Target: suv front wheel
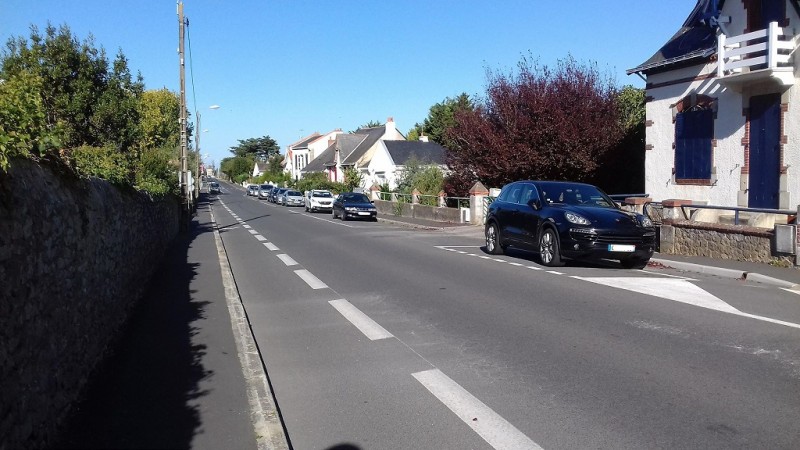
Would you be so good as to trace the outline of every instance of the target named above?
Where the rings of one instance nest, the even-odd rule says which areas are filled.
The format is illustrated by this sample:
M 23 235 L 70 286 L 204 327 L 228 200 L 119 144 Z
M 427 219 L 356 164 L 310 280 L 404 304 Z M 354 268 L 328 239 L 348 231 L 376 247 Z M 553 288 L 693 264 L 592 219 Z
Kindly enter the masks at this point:
M 562 266 L 563 264 L 560 253 L 560 250 L 557 233 L 551 228 L 545 228 L 541 233 L 539 239 L 539 250 L 540 260 L 543 265 L 550 267 L 555 267 Z

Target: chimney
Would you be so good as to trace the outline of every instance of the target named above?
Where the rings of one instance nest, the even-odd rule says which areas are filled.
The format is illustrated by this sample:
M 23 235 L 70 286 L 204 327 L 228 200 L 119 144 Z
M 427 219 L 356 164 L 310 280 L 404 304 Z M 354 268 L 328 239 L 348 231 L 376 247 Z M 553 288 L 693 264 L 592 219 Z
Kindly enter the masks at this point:
M 387 118 L 387 121 L 385 127 L 385 131 L 387 134 L 391 132 L 392 133 L 396 133 L 396 126 L 392 117 L 391 116 Z
M 429 142 L 429 140 L 428 136 L 424 135 L 420 135 L 422 136 L 419 136 L 419 141 L 424 142 Z

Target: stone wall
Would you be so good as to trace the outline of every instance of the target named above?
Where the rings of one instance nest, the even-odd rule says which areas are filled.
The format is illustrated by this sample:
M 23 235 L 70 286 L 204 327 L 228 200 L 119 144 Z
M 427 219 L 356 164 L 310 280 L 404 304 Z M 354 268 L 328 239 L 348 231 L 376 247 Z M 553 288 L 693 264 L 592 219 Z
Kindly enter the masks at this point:
M 782 265 L 789 265 L 793 263 L 793 259 L 788 256 L 774 255 L 773 248 L 773 230 L 739 225 L 714 224 L 689 221 L 676 221 L 661 225 L 660 234 L 660 253 L 693 256 L 701 256 L 714 258 L 767 263 L 776 263 Z
M 389 219 L 392 216 L 399 216 L 416 218 L 443 222 L 460 223 L 460 211 L 458 208 L 438 207 L 418 204 L 394 202 L 381 200 L 374 200 L 374 204 L 378 212 L 379 216 L 385 216 Z
M 41 447 L 52 440 L 60 424 L 85 386 L 89 376 L 106 354 L 136 302 L 141 297 L 165 249 L 178 231 L 180 211 L 176 200 L 154 201 L 139 192 L 124 192 L 102 180 L 84 181 L 55 174 L 50 170 L 29 161 L 14 160 L 8 174 L 0 174 L 0 449 Z

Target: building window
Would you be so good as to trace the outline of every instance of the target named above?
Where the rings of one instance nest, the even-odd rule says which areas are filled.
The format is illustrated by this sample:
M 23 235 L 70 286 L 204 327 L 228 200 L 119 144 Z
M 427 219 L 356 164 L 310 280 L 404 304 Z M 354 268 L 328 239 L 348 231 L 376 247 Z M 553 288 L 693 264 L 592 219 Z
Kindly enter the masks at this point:
M 677 113 L 675 123 L 675 180 L 689 182 L 695 181 L 699 183 L 703 180 L 710 181 L 712 176 L 712 143 L 714 131 L 714 114 L 712 109 L 699 106 L 695 106 Z

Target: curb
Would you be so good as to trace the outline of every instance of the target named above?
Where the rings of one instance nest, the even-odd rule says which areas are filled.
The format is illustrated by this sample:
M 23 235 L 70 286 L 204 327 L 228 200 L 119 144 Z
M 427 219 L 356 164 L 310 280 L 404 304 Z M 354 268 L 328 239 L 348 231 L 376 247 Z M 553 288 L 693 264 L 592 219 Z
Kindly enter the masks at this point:
M 748 280 L 771 285 L 788 289 L 792 289 L 800 287 L 800 285 L 787 281 L 752 272 L 716 267 L 657 258 L 651 258 L 651 261 L 659 263 L 669 267 L 692 272 L 715 275 L 721 277 L 742 280 Z

